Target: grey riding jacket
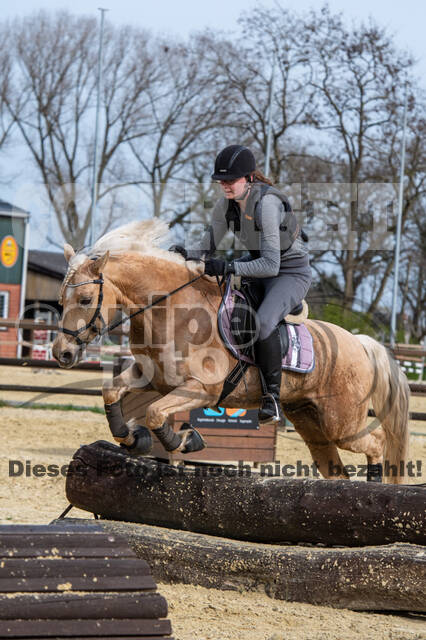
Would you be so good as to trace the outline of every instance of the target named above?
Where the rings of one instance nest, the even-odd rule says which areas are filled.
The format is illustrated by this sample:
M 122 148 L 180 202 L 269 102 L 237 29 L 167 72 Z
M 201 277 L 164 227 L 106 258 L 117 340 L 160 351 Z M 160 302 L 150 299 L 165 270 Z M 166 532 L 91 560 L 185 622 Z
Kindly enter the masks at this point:
M 250 253 L 234 261 L 236 275 L 252 278 L 271 278 L 284 271 L 309 268 L 308 248 L 302 239 L 297 221 L 286 198 L 278 190 L 263 183 L 254 183 L 251 187 L 245 210 L 241 211 L 239 205 L 233 200 L 222 197 L 218 200 L 213 210 L 211 223 L 200 243 L 200 248 L 188 251 L 188 257 L 196 259 L 213 254 L 228 229 L 232 229 L 241 244 Z

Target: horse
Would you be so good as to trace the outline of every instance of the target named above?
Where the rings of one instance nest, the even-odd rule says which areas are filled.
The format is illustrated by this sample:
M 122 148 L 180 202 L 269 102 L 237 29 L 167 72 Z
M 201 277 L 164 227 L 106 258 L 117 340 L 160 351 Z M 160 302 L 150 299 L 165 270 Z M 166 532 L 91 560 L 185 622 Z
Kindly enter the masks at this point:
M 53 355 L 61 367 L 70 368 L 79 363 L 85 346 L 110 325 L 119 308 L 132 314 L 129 337 L 134 364 L 103 386 L 102 392 L 108 421 L 114 440 L 130 452 L 137 444 L 136 453 L 144 453 L 144 444 L 135 424 L 124 422 L 120 401 L 126 393 L 136 393 L 149 399 L 144 429 L 154 434 L 168 451 L 190 452 L 204 447 L 200 434 L 190 427 L 176 433 L 167 421 L 175 412 L 216 406 L 221 394 L 225 378 L 238 362 L 225 347 L 219 334 L 216 319 L 222 296 L 215 279 L 202 275 L 202 266 L 160 247 L 168 233 L 168 225 L 157 219 L 127 224 L 102 236 L 88 253 L 76 253 L 70 245 L 63 246 L 68 269 L 61 288 L 60 296 L 63 312 L 53 347 Z M 281 391 L 282 410 L 306 444 L 321 475 L 327 479 L 349 478 L 337 448 L 366 455 L 367 461 L 367 480 L 382 482 L 384 464 L 389 465 L 386 482 L 402 483 L 408 448 L 409 389 L 407 379 L 385 347 L 371 337 L 355 335 L 336 325 L 319 320 L 307 319 L 305 324 L 312 336 L 315 355 L 315 368 L 309 373 L 283 372 Z M 262 393 L 257 367 L 251 366 L 233 392 L 220 405 L 224 407 L 256 408 L 260 405 Z M 367 426 L 368 410 L 371 404 L 377 417 Z

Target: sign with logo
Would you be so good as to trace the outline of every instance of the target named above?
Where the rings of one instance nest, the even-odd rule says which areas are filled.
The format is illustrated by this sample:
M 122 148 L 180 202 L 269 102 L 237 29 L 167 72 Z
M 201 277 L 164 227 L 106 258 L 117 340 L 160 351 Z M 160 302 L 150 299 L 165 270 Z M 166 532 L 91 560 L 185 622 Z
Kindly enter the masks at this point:
M 214 409 L 209 408 L 205 409 L 194 409 L 190 411 L 190 423 L 195 428 L 200 427 L 246 429 L 259 429 L 258 420 L 258 411 L 254 410 L 238 409 L 218 407 Z
M 2 239 L 0 249 L 0 258 L 1 262 L 4 267 L 9 268 L 13 267 L 16 263 L 18 258 L 19 252 L 18 245 L 15 239 L 12 235 L 7 235 Z
M 23 277 L 26 217 L 22 217 L 4 214 L 0 211 L 0 284 L 14 284 L 21 285 Z

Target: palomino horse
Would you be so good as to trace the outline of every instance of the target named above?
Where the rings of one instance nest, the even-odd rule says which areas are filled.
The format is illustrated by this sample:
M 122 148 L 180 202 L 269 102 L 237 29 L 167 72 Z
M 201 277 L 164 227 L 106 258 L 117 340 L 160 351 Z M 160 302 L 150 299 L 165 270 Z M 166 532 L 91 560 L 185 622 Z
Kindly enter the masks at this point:
M 308 319 L 306 324 L 313 338 L 316 361 L 314 370 L 305 374 L 284 371 L 281 392 L 283 410 L 306 443 L 321 474 L 326 478 L 348 477 L 336 447 L 367 456 L 368 479 L 381 481 L 383 461 L 389 465 L 389 482 L 400 483 L 407 454 L 409 389 L 405 376 L 383 346 L 368 336 L 355 336 L 334 324 Z M 132 317 L 130 331 L 131 350 L 136 362 L 102 389 L 109 424 L 115 440 L 130 449 L 135 446 L 137 431 L 128 428 L 122 417 L 120 400 L 128 391 L 142 394 L 156 390 L 157 395 L 146 411 L 146 425 L 169 451 L 192 451 L 200 448 L 200 436 L 192 428 L 175 434 L 167 419 L 177 411 L 216 406 L 226 375 L 236 366 L 236 361 L 224 346 L 218 333 L 216 315 L 222 298 L 216 282 L 210 277 L 202 277 L 168 298 L 163 305 Z M 106 323 L 111 323 L 118 307 L 129 313 L 192 280 L 201 267 L 157 246 L 167 235 L 167 225 L 157 219 L 130 224 L 107 234 L 96 243 L 89 255 L 75 253 L 69 245 L 64 246 L 69 268 L 61 289 L 61 300 L 63 305 L 62 330 L 54 341 L 53 354 L 61 366 L 70 368 L 80 360 L 83 347 L 94 339 Z M 221 404 L 226 407 L 254 408 L 260 406 L 261 390 L 257 368 L 251 366 L 237 388 Z M 377 417 L 367 427 L 367 415 L 370 402 Z

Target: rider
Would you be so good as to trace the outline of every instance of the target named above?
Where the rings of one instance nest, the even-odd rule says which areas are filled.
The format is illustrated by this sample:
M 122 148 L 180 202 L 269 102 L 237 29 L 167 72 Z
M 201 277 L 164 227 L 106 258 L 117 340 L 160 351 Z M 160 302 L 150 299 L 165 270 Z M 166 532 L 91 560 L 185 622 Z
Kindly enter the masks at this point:
M 307 248 L 303 240 L 308 240 L 299 227 L 287 199 L 256 167 L 254 155 L 246 146 L 230 145 L 223 149 L 216 158 L 212 179 L 220 183 L 223 195 L 214 206 L 211 223 L 198 249 L 189 251 L 186 255 L 187 259 L 205 259 L 205 275 L 220 276 L 232 273 L 255 281 L 261 291 L 262 301 L 257 311 L 259 334 L 255 347 L 256 362 L 262 372 L 264 393 L 258 421 L 263 424 L 273 421 L 282 421 L 280 402 L 282 348 L 278 325 L 305 297 L 311 282 L 311 272 Z M 248 250 L 249 254 L 231 262 L 219 257 L 211 257 L 229 227 Z M 184 248 L 174 247 L 180 252 Z

